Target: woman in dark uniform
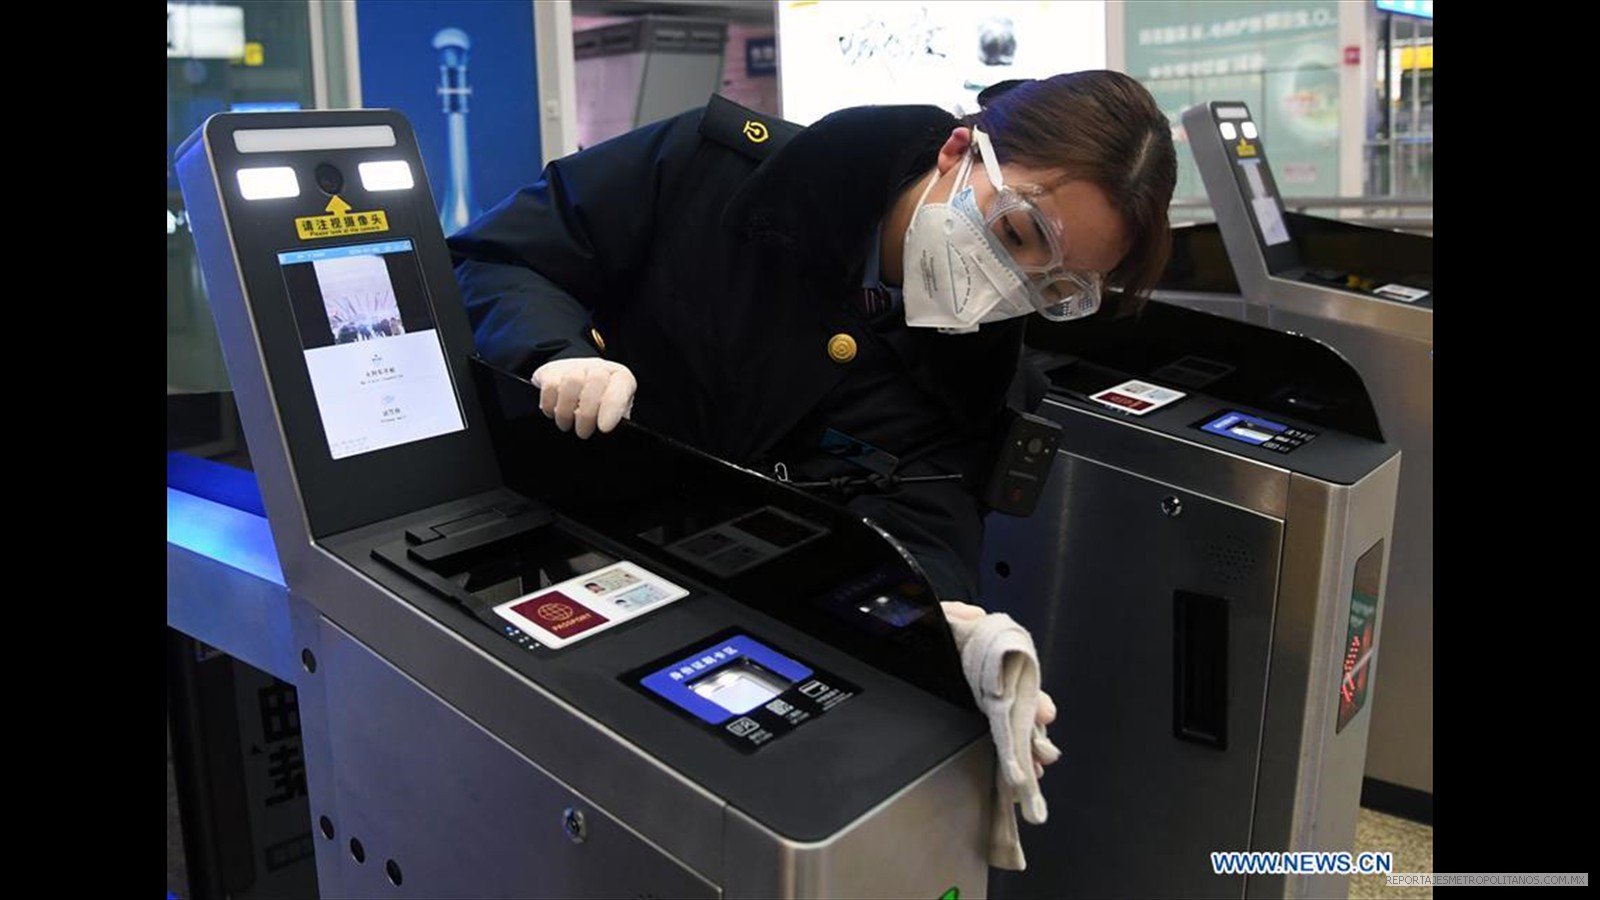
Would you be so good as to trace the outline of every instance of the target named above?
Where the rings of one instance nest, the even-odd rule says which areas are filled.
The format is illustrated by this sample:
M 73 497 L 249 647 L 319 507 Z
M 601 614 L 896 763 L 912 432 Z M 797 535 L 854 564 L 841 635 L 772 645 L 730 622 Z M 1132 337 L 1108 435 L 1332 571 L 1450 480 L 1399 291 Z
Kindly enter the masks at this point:
M 826 480 L 863 471 L 827 448 L 867 447 L 898 476 L 965 475 L 847 498 L 848 508 L 879 523 L 915 556 L 943 600 L 976 600 L 983 516 L 979 485 L 1018 363 L 1026 315 L 1065 321 L 1095 313 L 1104 284 L 1134 295 L 1148 291 L 1164 268 L 1169 242 L 1167 211 L 1177 174 L 1169 124 L 1145 88 L 1121 72 L 1091 71 L 994 86 L 981 96 L 982 111 L 961 121 L 932 105 L 845 108 L 803 129 L 720 99 L 549 164 L 540 178 L 449 239 L 480 352 L 489 361 L 528 377 L 542 389 L 542 411 L 581 438 L 612 430 L 624 415 L 731 462 L 770 472 L 780 463 L 794 480 Z
M 967 473 L 968 481 L 911 485 L 850 500 L 909 547 L 945 599 L 974 599 L 982 531 L 975 487 L 1019 357 L 1025 315 L 1067 320 L 1095 312 L 1103 283 L 1137 295 L 1152 286 L 1165 264 L 1176 164 L 1168 123 L 1144 87 L 1120 72 L 1091 71 L 998 86 L 985 93 L 982 112 L 963 121 L 930 106 L 857 107 L 834 113 L 804 129 L 745 110 L 723 99 L 551 163 L 542 176 L 449 240 L 463 293 L 484 358 L 531 378 L 542 388 L 544 412 L 581 437 L 611 430 L 624 415 L 728 460 L 768 472 L 780 461 L 793 478 L 824 479 L 862 471 L 820 449 L 829 430 L 879 450 L 896 461 L 896 475 Z

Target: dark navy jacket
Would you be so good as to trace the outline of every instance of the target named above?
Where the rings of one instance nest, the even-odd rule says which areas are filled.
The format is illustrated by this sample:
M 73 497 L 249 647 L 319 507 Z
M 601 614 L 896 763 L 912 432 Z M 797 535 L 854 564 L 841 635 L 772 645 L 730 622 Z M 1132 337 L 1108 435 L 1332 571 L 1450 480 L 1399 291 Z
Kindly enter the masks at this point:
M 835 429 L 899 457 L 898 475 L 964 473 L 968 481 L 903 486 L 889 493 L 858 496 L 846 503 L 906 544 L 944 599 L 976 599 L 983 511 L 974 493 L 988 463 L 989 443 L 1020 353 L 1023 320 L 987 325 L 975 334 L 954 336 L 905 326 L 902 313 L 867 319 L 857 305 L 870 242 L 895 196 L 931 169 L 956 119 L 935 106 L 862 107 L 833 113 L 804 130 L 714 97 L 710 105 L 631 132 L 548 165 L 540 178 L 449 239 L 480 354 L 525 376 L 549 359 L 600 355 L 627 365 L 639 381 L 633 419 L 732 462 L 769 472 L 783 461 L 795 480 L 867 473 L 818 449 L 825 428 Z M 846 362 L 829 351 L 841 334 L 854 339 L 856 353 Z

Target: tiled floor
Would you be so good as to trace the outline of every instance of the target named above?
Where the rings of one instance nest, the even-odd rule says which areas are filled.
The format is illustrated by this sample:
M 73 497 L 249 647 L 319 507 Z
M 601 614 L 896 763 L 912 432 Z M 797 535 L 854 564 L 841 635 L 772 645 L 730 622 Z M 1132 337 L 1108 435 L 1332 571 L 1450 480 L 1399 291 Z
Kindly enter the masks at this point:
M 1433 873 L 1433 827 L 1362 808 L 1359 814 L 1355 847 L 1355 852 L 1388 851 L 1393 853 L 1393 872 L 1398 873 Z M 1371 900 L 1378 898 L 1432 898 L 1432 889 L 1428 886 L 1387 886 L 1383 875 L 1371 876 L 1353 876 L 1350 880 L 1349 897 L 1353 900 Z

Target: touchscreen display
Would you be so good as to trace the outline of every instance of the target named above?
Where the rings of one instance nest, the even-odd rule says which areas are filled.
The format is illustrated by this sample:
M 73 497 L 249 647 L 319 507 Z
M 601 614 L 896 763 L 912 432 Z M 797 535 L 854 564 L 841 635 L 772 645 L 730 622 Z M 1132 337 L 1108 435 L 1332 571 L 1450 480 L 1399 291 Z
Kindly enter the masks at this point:
M 278 253 L 322 424 L 333 459 L 340 459 L 464 430 L 464 419 L 411 241 L 403 239 L 372 243 Z
M 1248 199 L 1254 213 L 1262 241 L 1267 247 L 1289 242 L 1290 236 L 1281 213 L 1278 200 L 1269 189 L 1262 173 L 1262 163 L 1260 159 L 1242 159 L 1237 162 L 1249 187 Z

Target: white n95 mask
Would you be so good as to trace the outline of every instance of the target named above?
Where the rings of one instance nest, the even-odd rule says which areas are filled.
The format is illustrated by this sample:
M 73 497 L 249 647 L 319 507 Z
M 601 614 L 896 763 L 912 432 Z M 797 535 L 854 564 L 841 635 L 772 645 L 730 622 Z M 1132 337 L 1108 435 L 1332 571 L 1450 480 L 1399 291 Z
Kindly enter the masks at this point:
M 960 186 L 949 203 L 923 204 L 937 178 L 930 180 L 918 200 L 918 205 L 905 236 L 903 263 L 903 300 L 908 326 L 936 328 L 948 333 L 975 332 L 980 324 L 1002 321 L 1035 312 L 1024 277 L 993 241 L 973 198 L 971 186 L 965 184 L 973 156 L 966 154 L 954 184 Z
M 1100 306 L 1102 277 L 1097 273 L 1068 270 L 1061 226 L 1041 210 L 1032 198 L 1044 192 L 1035 186 L 1007 186 L 989 137 L 975 128 L 971 133 L 995 196 L 987 213 L 978 207 L 970 178 L 974 153 L 969 149 L 953 182 L 950 203 L 922 205 L 937 177 L 923 191 L 905 236 L 904 295 L 908 326 L 933 327 L 952 333 L 972 332 L 982 323 L 997 322 L 1037 312 L 1051 321 L 1067 321 L 1094 314 Z

